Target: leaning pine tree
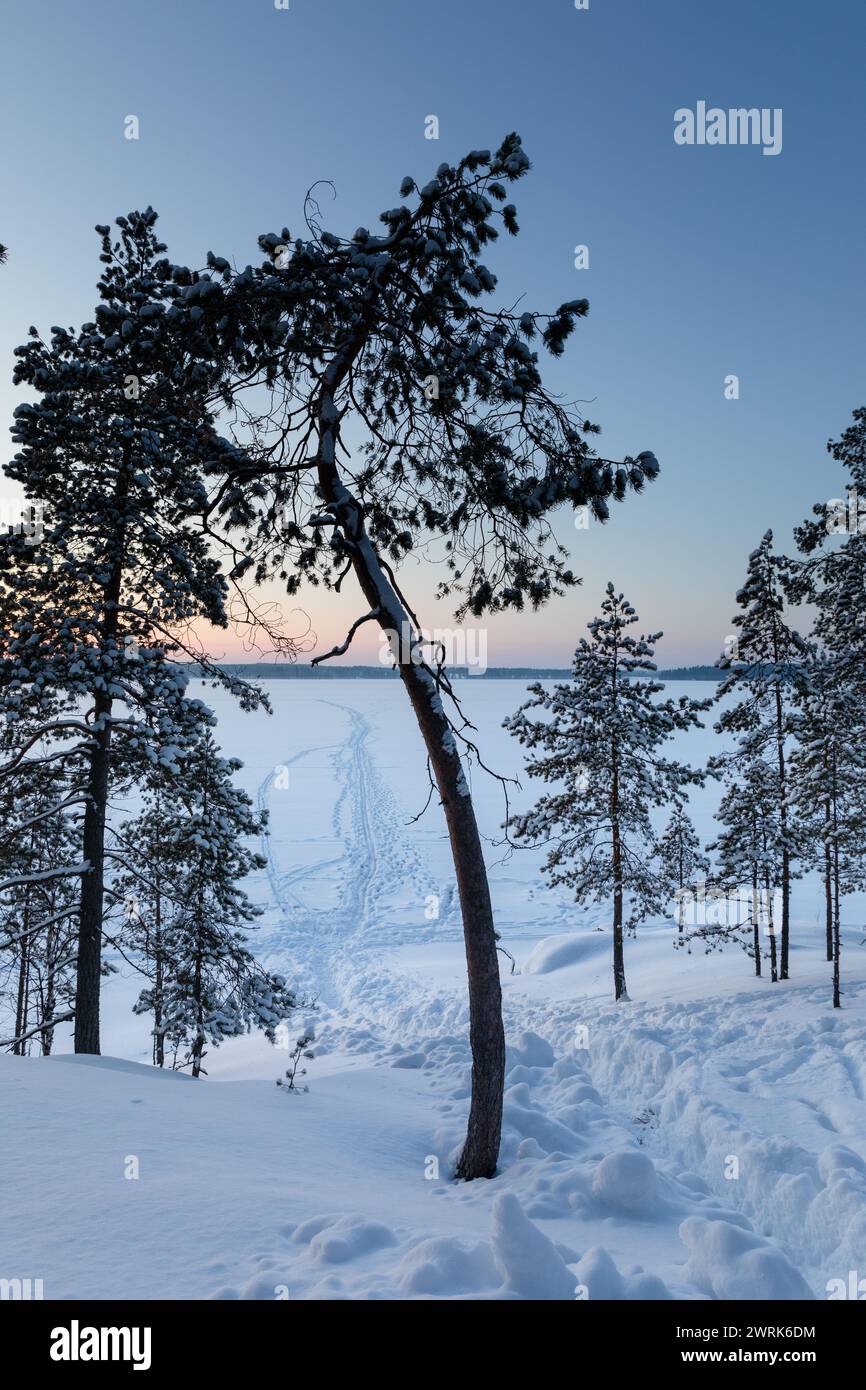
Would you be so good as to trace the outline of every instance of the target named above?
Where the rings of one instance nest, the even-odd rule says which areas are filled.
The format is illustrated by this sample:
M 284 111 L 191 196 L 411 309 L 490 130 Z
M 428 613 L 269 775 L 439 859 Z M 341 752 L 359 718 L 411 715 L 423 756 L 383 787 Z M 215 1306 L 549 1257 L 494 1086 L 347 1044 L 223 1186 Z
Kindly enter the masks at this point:
M 615 463 L 595 456 L 588 439 L 597 429 L 544 385 L 537 347 L 558 357 L 588 305 L 583 299 L 562 304 L 552 315 L 484 305 L 498 283 L 482 257 L 500 233 L 519 231 L 506 188 L 527 173 L 529 161 L 515 133 L 495 152 L 475 150 L 456 164 L 442 163 L 428 183 L 404 179 L 399 204 L 382 214 L 379 234 L 361 226 L 349 237 L 325 231 L 311 196 L 304 235 L 292 241 L 288 230 L 259 238 L 265 261 L 233 276 L 225 259 L 210 255 L 208 272 L 192 276 L 185 292 L 187 324 L 198 351 L 227 359 L 233 369 L 222 398 L 236 409 L 252 447 L 243 466 L 225 469 L 212 497 L 211 526 L 238 532 L 235 574 L 249 567 L 259 580 L 280 579 L 292 595 L 304 580 L 338 590 L 352 573 L 365 602 L 334 655 L 346 652 L 360 625 L 371 622 L 386 636 L 422 736 L 448 829 L 462 911 L 468 970 L 473 1085 L 467 1136 L 456 1170 L 465 1180 L 495 1174 L 500 1140 L 505 1055 L 496 936 L 486 869 L 464 758 L 475 754 L 442 663 L 427 649 L 400 571 L 425 555 L 443 558 L 446 571 L 438 595 L 456 599 L 458 620 L 540 605 L 578 582 L 548 521 L 554 509 L 584 507 L 604 521 L 610 499 L 620 500 L 655 476 L 659 467 L 650 452 Z
M 710 705 L 684 697 L 657 702 L 663 683 L 635 678 L 635 672 L 654 672 L 653 652 L 660 633 L 634 639 L 627 630 L 639 620 L 634 609 L 609 582 L 600 615 L 589 624 L 590 640 L 582 639 L 575 653 L 571 680 L 548 689 L 538 682 L 528 688 L 532 696 L 504 725 L 534 755 L 526 764 L 529 776 L 555 785 L 529 812 L 514 816 L 509 823 L 518 840 L 531 844 L 552 842 L 544 867 L 551 883 L 571 888 L 578 902 L 612 902 L 614 998 L 628 999 L 624 965 L 624 929 L 632 930 L 652 912 L 661 913 L 673 890 L 673 879 L 660 877 L 650 811 L 678 799 L 689 784 L 702 784 L 705 773 L 661 756 L 660 749 L 675 733 L 701 724 L 698 715 Z

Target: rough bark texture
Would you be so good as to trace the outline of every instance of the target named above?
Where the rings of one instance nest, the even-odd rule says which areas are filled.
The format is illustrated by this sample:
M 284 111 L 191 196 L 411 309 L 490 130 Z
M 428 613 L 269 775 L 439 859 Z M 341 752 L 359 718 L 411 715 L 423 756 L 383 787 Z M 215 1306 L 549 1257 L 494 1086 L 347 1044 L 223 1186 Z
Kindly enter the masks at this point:
M 89 867 L 82 878 L 80 906 L 76 990 L 74 1048 L 76 1053 L 100 1054 L 100 1004 L 105 834 L 111 758 L 111 718 L 113 702 L 111 696 L 98 691 L 94 699 L 94 746 L 90 757 L 89 786 L 83 824 L 83 856 Z M 104 614 L 99 638 L 109 650 L 116 640 L 118 631 L 118 610 L 124 567 L 125 528 L 121 525 L 116 554 L 105 589 Z M 121 509 L 128 495 L 128 479 L 125 467 L 117 481 L 114 501 Z
M 74 1048 L 76 1053 L 100 1054 L 100 1003 L 105 827 L 109 780 L 111 734 L 110 717 L 112 701 L 99 695 L 95 701 L 96 721 L 102 725 L 95 736 L 95 747 L 91 755 L 88 796 L 84 815 L 83 838 L 83 856 L 89 867 L 82 877 L 80 906 L 76 990 Z
M 495 1175 L 501 1132 L 505 1053 L 498 954 L 489 886 L 473 804 L 447 720 L 431 701 L 431 690 L 423 672 L 412 666 L 400 666 L 400 673 L 413 707 L 427 749 L 447 823 L 461 905 L 467 962 L 472 1062 L 472 1096 L 466 1141 L 457 1168 L 457 1176 L 466 1179 Z

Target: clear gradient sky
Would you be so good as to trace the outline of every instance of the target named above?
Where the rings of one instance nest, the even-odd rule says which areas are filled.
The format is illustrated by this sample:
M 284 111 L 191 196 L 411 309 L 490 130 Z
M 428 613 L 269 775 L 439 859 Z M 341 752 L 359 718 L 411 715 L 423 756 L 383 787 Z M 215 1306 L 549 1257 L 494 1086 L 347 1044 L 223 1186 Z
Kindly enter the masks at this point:
M 610 524 L 577 533 L 566 514 L 557 530 L 569 543 L 585 586 L 537 615 L 513 615 L 490 624 L 487 658 L 492 665 L 565 665 L 609 578 L 628 593 L 648 628 L 666 631 L 657 656 L 663 665 L 713 661 L 724 643 L 748 552 L 771 525 L 783 547 L 813 502 L 839 495 L 843 484 L 823 448 L 866 399 L 864 197 L 866 5 L 857 0 L 592 0 L 587 12 L 561 0 L 291 0 L 287 11 L 257 0 L 0 0 L 0 239 L 10 250 L 0 274 L 0 414 L 7 423 L 20 394 L 11 386 L 12 353 L 30 325 L 76 324 L 92 313 L 99 247 L 92 225 L 151 203 L 172 257 L 198 267 L 209 248 L 241 264 L 259 259 L 258 233 L 300 227 L 304 191 L 317 179 L 333 179 L 337 199 L 323 202 L 326 226 L 347 234 L 396 202 L 402 176 L 429 177 L 437 165 L 518 129 L 535 169 L 515 190 L 522 235 L 504 239 L 488 258 L 504 297 L 542 310 L 585 295 L 592 308 L 549 378 L 604 426 L 599 446 L 607 457 L 652 448 L 663 470 L 648 492 L 615 509 Z M 674 111 L 697 104 L 783 109 L 783 152 L 767 158 L 758 147 L 682 147 L 674 143 Z M 304 595 L 322 649 L 339 639 L 361 608 L 347 592 L 341 599 Z M 420 570 L 406 579 L 427 627 L 449 626 L 449 612 L 427 601 L 434 578 Z M 351 659 L 375 661 L 379 643 L 363 632 Z M 575 245 L 589 245 L 590 269 L 574 269 Z M 725 400 L 724 378 L 740 378 L 740 400 Z M 126 116 L 139 117 L 140 139 L 123 138 Z M 439 142 L 425 139 L 425 116 L 439 118 Z

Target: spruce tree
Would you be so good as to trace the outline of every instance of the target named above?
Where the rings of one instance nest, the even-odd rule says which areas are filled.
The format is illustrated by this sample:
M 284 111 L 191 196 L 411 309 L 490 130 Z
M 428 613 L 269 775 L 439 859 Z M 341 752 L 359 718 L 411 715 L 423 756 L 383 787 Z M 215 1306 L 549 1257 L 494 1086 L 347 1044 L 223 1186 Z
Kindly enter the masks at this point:
M 136 1011 L 153 1017 L 154 1061 L 161 1066 L 169 1052 L 173 1067 L 190 1067 L 192 1076 L 201 1075 L 207 1046 L 258 1028 L 273 1042 L 276 1028 L 295 1007 L 295 995 L 283 977 L 262 968 L 248 949 L 247 933 L 262 910 L 251 902 L 241 885 L 250 872 L 265 867 L 266 860 L 248 844 L 264 832 L 266 818 L 254 815 L 248 796 L 232 782 L 241 762 L 221 757 L 209 729 L 182 758 L 170 779 L 159 773 L 153 778 L 142 813 L 113 831 L 108 855 L 117 870 L 112 889 L 123 910 L 119 937 L 148 980 L 137 1001 Z
M 717 688 L 716 699 L 720 701 L 732 692 L 741 698 L 723 710 L 715 727 L 718 733 L 748 735 L 752 757 L 772 756 L 775 763 L 781 845 L 779 870 L 781 897 L 780 951 L 780 978 L 789 978 L 790 899 L 793 873 L 795 836 L 789 805 L 787 762 L 790 751 L 794 705 L 803 682 L 803 662 L 808 653 L 806 643 L 785 620 L 785 594 L 790 561 L 773 553 L 773 532 L 767 530 L 758 548 L 750 555 L 745 583 L 736 596 L 741 612 L 732 620 L 737 632 L 735 654 L 722 656 L 718 664 L 729 672 Z
M 637 679 L 635 673 L 655 671 L 654 648 L 662 633 L 634 638 L 628 630 L 640 620 L 631 604 L 609 582 L 599 616 L 589 623 L 590 640 L 582 639 L 575 653 L 571 680 L 546 689 L 539 681 L 528 688 L 531 697 L 504 725 L 533 755 L 526 765 L 529 776 L 555 785 L 530 811 L 511 818 L 510 825 L 517 839 L 528 844 L 553 842 L 543 866 L 551 884 L 570 887 L 579 903 L 610 901 L 612 906 L 614 998 L 627 999 L 623 946 L 624 930 L 631 930 L 651 912 L 661 912 L 671 895 L 672 884 L 661 879 L 656 862 L 658 849 L 650 812 L 679 799 L 688 785 L 703 783 L 705 773 L 661 755 L 662 746 L 676 733 L 701 724 L 698 715 L 712 703 L 686 698 L 657 700 L 665 685 L 652 679 Z
M 812 517 L 795 531 L 801 559 L 788 576 L 788 594 L 794 600 L 812 605 L 816 612 L 812 634 L 814 641 L 813 688 L 802 701 L 798 735 L 802 751 L 798 759 L 798 800 L 813 831 L 812 838 L 824 882 L 827 953 L 833 964 L 834 1005 L 839 1006 L 840 903 L 845 891 L 858 886 L 862 814 L 859 788 L 864 781 L 864 710 L 866 706 L 866 508 L 866 406 L 853 412 L 853 421 L 838 439 L 827 442 L 828 453 L 847 472 L 845 498 L 815 504 Z
M 824 889 L 827 960 L 832 963 L 833 1007 L 841 1007 L 840 963 L 841 949 L 841 904 L 845 894 L 862 889 L 866 883 L 863 846 L 866 841 L 866 802 L 864 757 L 861 751 L 866 745 L 866 720 L 844 677 L 844 665 L 827 658 L 816 657 L 809 688 L 803 695 L 796 727 L 797 747 L 790 762 L 793 794 L 811 850 L 811 866 L 821 874 Z
M 658 843 L 656 857 L 661 881 L 672 886 L 677 902 L 677 920 L 679 935 L 683 934 L 682 903 L 682 892 L 694 882 L 698 875 L 705 874 L 709 867 L 709 860 L 703 851 L 693 824 L 682 805 L 677 804 Z
M 782 828 L 777 769 L 760 752 L 749 738 L 742 739 L 734 752 L 710 767 L 722 765 L 728 785 L 715 817 L 722 827 L 716 841 L 707 848 L 716 856 L 715 880 L 725 905 L 725 921 L 694 932 L 710 948 L 735 939 L 753 958 L 757 977 L 762 975 L 761 932 L 766 932 L 769 939 L 771 982 L 778 982 L 778 935 L 781 925 L 776 908 L 775 885 L 780 881 L 784 847 L 788 842 Z M 730 902 L 734 898 L 734 920 L 730 919 Z

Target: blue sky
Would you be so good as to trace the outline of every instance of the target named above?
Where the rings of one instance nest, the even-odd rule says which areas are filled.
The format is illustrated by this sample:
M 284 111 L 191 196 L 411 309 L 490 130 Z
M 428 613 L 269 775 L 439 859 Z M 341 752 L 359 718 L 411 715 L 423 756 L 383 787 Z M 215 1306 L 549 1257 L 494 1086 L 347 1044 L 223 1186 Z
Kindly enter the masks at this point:
M 490 664 L 565 664 L 609 577 L 629 594 L 649 629 L 664 628 L 663 664 L 713 660 L 724 643 L 748 552 L 771 525 L 783 546 L 813 502 L 839 495 L 843 483 L 823 448 L 864 400 L 863 150 L 866 145 L 862 74 L 866 8 L 853 0 L 729 0 L 725 5 L 682 0 L 591 0 L 588 12 L 567 0 L 292 0 L 284 12 L 268 0 L 87 0 L 2 0 L 0 236 L 11 252 L 0 274 L 0 413 L 6 422 L 19 396 L 11 384 L 12 352 L 30 324 L 77 323 L 91 314 L 98 267 L 94 224 L 151 202 L 174 258 L 199 266 L 208 248 L 242 263 L 256 259 L 259 232 L 300 227 L 303 193 L 318 178 L 333 179 L 337 198 L 323 201 L 325 224 L 347 233 L 396 202 L 399 182 L 518 129 L 535 168 L 516 190 L 522 233 L 490 255 L 503 298 L 543 309 L 585 294 L 592 309 L 549 378 L 604 426 L 600 446 L 607 457 L 651 447 L 663 469 L 652 489 L 615 511 L 610 525 L 576 533 L 567 515 L 559 523 L 585 587 L 541 613 L 492 622 L 487 643 Z M 783 109 L 783 152 L 767 158 L 758 147 L 680 147 L 673 142 L 674 112 L 703 100 L 710 106 Z M 322 646 L 340 638 L 357 610 L 348 598 L 308 603 Z M 420 571 L 406 577 L 428 627 L 449 625 L 449 613 L 428 601 L 434 577 Z M 378 644 L 365 633 L 354 659 L 375 660 Z M 575 245 L 589 245 L 590 269 L 574 269 Z M 139 117 L 140 139 L 124 139 L 124 117 Z M 740 378 L 740 400 L 725 400 L 724 378 Z M 439 142 L 425 139 L 425 116 L 439 118 Z

